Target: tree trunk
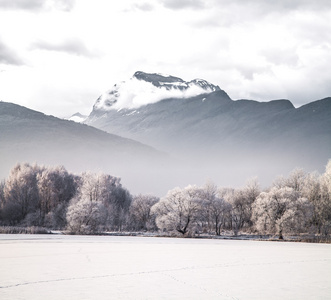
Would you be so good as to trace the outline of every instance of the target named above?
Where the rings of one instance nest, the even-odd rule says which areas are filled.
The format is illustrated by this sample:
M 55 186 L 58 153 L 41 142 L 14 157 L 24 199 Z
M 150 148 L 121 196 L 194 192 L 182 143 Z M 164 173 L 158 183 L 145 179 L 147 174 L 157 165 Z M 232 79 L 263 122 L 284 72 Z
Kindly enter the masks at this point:
M 282 229 L 280 229 L 279 232 L 279 240 L 283 240 Z
M 184 235 L 187 233 L 187 229 L 190 222 L 190 217 L 188 217 L 187 220 L 185 227 L 182 229 L 179 227 L 178 226 L 176 230 Z

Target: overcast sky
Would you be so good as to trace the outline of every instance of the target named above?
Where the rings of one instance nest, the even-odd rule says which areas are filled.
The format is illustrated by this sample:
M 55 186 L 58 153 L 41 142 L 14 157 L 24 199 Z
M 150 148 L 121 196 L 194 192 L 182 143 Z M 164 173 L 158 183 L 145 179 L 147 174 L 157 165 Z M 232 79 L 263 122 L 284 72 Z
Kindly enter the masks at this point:
M 321 0 L 148 0 L 0 0 L 0 100 L 15 103 L 60 117 L 68 116 L 78 111 L 88 114 L 99 95 L 119 81 L 130 78 L 135 71 L 167 73 L 187 80 L 202 78 L 220 86 L 233 99 L 243 98 L 264 101 L 283 98 L 289 99 L 296 107 L 331 95 L 331 0 Z

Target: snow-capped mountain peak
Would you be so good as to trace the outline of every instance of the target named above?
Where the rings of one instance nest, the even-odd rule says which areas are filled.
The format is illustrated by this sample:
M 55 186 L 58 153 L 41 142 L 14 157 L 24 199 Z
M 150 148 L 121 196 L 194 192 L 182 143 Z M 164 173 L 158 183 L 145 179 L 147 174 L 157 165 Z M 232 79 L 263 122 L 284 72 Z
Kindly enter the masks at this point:
M 74 114 L 68 118 L 65 119 L 69 120 L 79 123 L 83 123 L 87 117 L 86 115 L 82 115 L 82 114 L 78 112 Z
M 155 103 L 163 99 L 170 98 L 187 98 L 220 90 L 219 86 L 214 85 L 203 79 L 195 79 L 187 82 L 180 78 L 169 75 L 154 73 L 147 73 L 139 71 L 134 73 L 132 78 L 114 85 L 112 89 L 105 92 L 98 98 L 93 108 L 95 110 L 100 110 L 104 111 L 113 110 L 118 110 L 126 108 L 131 109 L 140 107 L 148 104 Z

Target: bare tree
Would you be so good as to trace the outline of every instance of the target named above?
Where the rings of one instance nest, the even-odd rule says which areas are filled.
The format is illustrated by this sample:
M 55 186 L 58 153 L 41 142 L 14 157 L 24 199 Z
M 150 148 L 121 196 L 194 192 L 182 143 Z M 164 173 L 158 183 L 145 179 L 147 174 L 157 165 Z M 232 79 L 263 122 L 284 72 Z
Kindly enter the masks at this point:
M 157 227 L 155 221 L 155 214 L 151 210 L 152 206 L 156 204 L 160 200 L 157 197 L 149 195 L 145 195 L 139 194 L 141 195 L 134 196 L 129 210 L 130 228 L 137 230 L 156 230 Z
M 256 178 L 254 178 L 247 181 L 245 187 L 238 189 L 224 188 L 219 191 L 219 196 L 231 205 L 232 225 L 231 226 L 233 231 L 236 236 L 239 231 L 245 228 L 246 230 L 251 228 L 253 226 L 252 215 L 252 206 L 256 199 L 260 193 L 260 189 L 259 184 Z
M 222 198 L 220 198 L 216 197 L 210 204 L 210 213 L 215 231 L 216 235 L 221 235 L 221 230 L 229 219 L 231 215 L 231 211 L 232 207 L 231 204 L 226 201 Z

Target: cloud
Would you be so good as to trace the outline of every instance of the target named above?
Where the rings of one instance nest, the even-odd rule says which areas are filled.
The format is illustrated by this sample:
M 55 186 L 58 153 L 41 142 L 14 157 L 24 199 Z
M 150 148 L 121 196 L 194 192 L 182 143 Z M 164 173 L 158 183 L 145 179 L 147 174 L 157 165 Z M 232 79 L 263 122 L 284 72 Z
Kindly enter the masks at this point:
M 207 9 L 200 13 L 194 19 L 190 21 L 191 25 L 198 28 L 217 27 L 229 28 L 232 26 L 236 27 L 241 24 L 250 23 L 261 23 L 264 21 L 277 23 L 279 18 L 287 18 L 292 21 L 298 16 L 295 14 L 303 14 L 316 15 L 318 13 L 324 13 L 331 10 L 331 2 L 328 0 L 318 0 L 314 1 L 308 0 L 295 0 L 291 1 L 285 0 L 274 1 L 256 0 L 230 0 L 206 0 L 201 6 Z M 175 7 L 177 2 L 170 0 L 161 0 L 164 4 L 165 7 L 168 1 Z M 179 7 L 185 8 L 185 3 L 189 4 L 190 1 L 183 1 L 183 3 L 179 2 Z M 319 19 L 317 17 L 313 22 L 310 19 L 310 25 L 314 26 L 314 23 Z M 198 8 L 202 4 L 197 4 Z
M 306 9 L 313 10 L 324 10 L 331 7 L 330 0 L 317 0 L 313 1 L 309 0 L 290 0 L 292 1 L 284 0 L 273 1 L 257 0 L 244 0 L 246 1 L 238 0 L 232 0 L 230 5 L 245 6 L 253 6 L 260 9 L 262 12 L 267 10 L 271 12 L 274 11 L 285 11 Z M 229 1 L 225 0 L 213 0 L 213 6 L 224 7 L 229 6 Z
M 260 54 L 264 57 L 265 57 L 268 62 L 277 65 L 281 65 L 281 64 L 289 66 L 296 67 L 299 63 L 299 57 L 297 53 L 296 54 L 296 49 L 291 48 L 287 49 L 275 48 L 266 48 L 262 50 L 261 50 Z
M 11 10 L 24 10 L 31 11 L 46 10 L 54 8 L 55 9 L 66 11 L 70 11 L 73 7 L 75 3 L 75 0 L 0 0 L 0 8 Z
M 146 2 L 144 3 L 136 3 L 133 8 L 139 10 L 147 12 L 154 10 L 154 6 L 151 4 Z
M 8 47 L 0 40 L 0 64 L 15 65 L 22 65 L 24 64 L 22 60 L 13 50 Z
M 45 41 L 36 41 L 36 42 L 32 44 L 32 49 L 38 49 L 50 51 L 62 52 L 73 55 L 81 56 L 90 57 L 90 58 L 98 56 L 98 54 L 93 52 L 87 48 L 85 44 L 80 40 L 76 38 L 72 38 L 74 39 L 69 39 L 59 43 L 52 43 Z
M 73 8 L 75 4 L 75 0 L 52 0 L 50 1 L 49 1 L 51 6 L 56 9 L 64 11 L 71 11 Z
M 30 10 L 34 10 L 39 9 L 43 7 L 45 1 L 43 0 L 28 0 L 30 1 L 22 0 L 0 0 L 0 7 L 6 9 L 15 9 Z
M 201 0 L 162 0 L 160 1 L 163 6 L 167 8 L 176 10 L 179 9 L 189 9 L 187 8 L 196 9 L 201 9 L 206 7 L 206 2 Z
M 173 88 L 168 90 L 169 89 L 154 86 L 152 83 L 141 80 L 132 77 L 130 80 L 116 84 L 113 89 L 108 91 L 101 95 L 94 107 L 98 109 L 106 110 L 111 109 L 119 110 L 128 108 L 131 109 L 138 108 L 144 105 L 155 103 L 163 99 L 172 98 L 186 98 L 195 96 L 206 93 L 206 90 L 197 85 L 190 85 L 187 89 L 183 90 Z M 210 93 L 213 90 L 209 89 Z

